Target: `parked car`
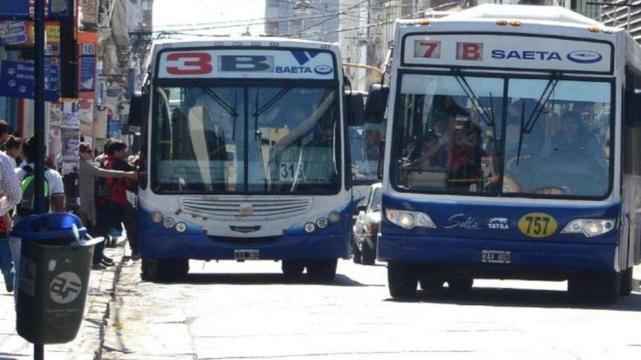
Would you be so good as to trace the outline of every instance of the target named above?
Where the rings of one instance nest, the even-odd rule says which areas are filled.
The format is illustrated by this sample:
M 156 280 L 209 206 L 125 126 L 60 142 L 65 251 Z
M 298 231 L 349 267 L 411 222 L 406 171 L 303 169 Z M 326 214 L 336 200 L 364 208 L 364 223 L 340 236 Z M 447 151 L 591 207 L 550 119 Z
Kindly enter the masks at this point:
M 369 192 L 366 198 L 367 200 L 365 204 L 359 206 L 359 212 L 354 225 L 352 237 L 353 241 L 354 262 L 366 265 L 374 265 L 376 258 L 377 236 L 381 220 L 381 207 L 382 187 L 382 183 L 375 183 L 370 186 Z

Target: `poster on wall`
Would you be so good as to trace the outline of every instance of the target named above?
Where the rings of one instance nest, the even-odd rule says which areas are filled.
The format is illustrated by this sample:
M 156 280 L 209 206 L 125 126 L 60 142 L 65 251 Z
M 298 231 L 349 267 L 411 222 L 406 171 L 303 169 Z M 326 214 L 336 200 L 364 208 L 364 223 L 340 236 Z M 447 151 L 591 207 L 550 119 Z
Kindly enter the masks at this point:
M 33 47 L 35 42 L 34 39 L 34 26 L 32 21 L 0 21 L 0 45 L 6 46 L 23 47 Z M 47 45 L 50 46 L 53 44 L 60 44 L 60 24 L 57 22 L 46 22 L 46 33 Z
M 69 174 L 77 169 L 79 160 L 79 150 L 80 138 L 79 127 L 80 125 L 78 107 L 78 100 L 62 101 L 61 125 L 62 162 L 63 175 Z
M 78 88 L 80 92 L 89 92 L 93 93 L 95 90 L 95 86 L 97 62 L 96 58 L 98 45 L 98 38 L 96 33 L 86 32 L 80 32 L 78 35 L 78 46 L 79 50 L 78 54 L 79 68 L 79 86 Z
M 33 17 L 35 0 L 2 0 L 0 3 L 0 19 L 28 19 Z M 66 19 L 72 17 L 74 14 L 73 8 L 74 0 L 46 0 L 46 5 L 45 14 L 48 19 Z
M 35 71 L 34 64 L 30 62 L 14 61 L 3 61 L 0 71 L 0 96 L 28 99 L 34 99 L 35 95 Z M 60 95 L 59 93 L 60 73 L 59 64 L 50 57 L 45 58 L 45 101 L 53 102 L 58 100 Z

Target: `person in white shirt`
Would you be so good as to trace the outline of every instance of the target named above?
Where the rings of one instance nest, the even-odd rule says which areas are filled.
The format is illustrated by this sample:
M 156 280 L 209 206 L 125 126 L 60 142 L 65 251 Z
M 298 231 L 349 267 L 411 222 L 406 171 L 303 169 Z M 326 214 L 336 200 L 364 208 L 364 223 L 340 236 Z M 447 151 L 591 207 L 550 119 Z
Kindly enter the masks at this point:
M 48 207 L 51 212 L 65 212 L 65 198 L 64 187 L 62 177 L 58 171 L 52 169 L 46 168 L 45 173 L 45 179 L 48 185 L 49 190 L 48 193 L 50 205 Z M 15 171 L 17 177 L 20 182 L 31 172 L 35 171 L 34 160 L 36 156 L 36 146 L 34 137 L 31 137 L 22 144 L 22 151 L 24 158 L 23 163 Z
M 48 204 L 49 212 L 65 212 L 65 198 L 63 181 L 60 173 L 55 170 L 46 168 L 44 176 L 48 189 Z M 20 184 L 28 175 L 34 171 L 34 161 L 38 155 L 36 151 L 36 141 L 34 137 L 30 137 L 22 144 L 22 151 L 24 160 L 20 167 L 15 169 L 15 174 Z M 20 254 L 21 243 L 20 239 L 12 237 L 10 240 L 10 244 L 14 267 L 16 270 L 16 278 L 18 277 Z M 20 219 L 21 213 L 24 215 L 24 207 L 18 203 L 16 220 Z M 26 201 L 31 203 L 31 199 L 26 199 L 26 196 L 23 196 L 22 203 Z M 24 192 L 24 185 L 21 185 L 23 189 Z
M 9 213 L 21 200 L 21 191 L 20 184 L 14 172 L 14 169 L 9 157 L 7 155 L 0 153 L 0 246 L 0 269 L 4 276 L 5 285 L 8 292 L 12 292 L 14 287 L 13 282 L 14 282 L 12 270 L 11 255 L 8 238 L 8 234 L 11 224 Z

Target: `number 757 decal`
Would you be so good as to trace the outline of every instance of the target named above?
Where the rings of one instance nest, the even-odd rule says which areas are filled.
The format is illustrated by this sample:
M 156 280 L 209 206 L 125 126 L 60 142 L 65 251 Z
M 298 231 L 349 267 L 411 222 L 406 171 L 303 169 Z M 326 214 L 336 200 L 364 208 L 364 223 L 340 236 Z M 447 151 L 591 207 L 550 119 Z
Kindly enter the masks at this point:
M 519 220 L 518 225 L 521 232 L 527 236 L 537 238 L 543 238 L 554 234 L 558 227 L 557 221 L 550 215 L 543 213 L 530 213 L 525 215 Z

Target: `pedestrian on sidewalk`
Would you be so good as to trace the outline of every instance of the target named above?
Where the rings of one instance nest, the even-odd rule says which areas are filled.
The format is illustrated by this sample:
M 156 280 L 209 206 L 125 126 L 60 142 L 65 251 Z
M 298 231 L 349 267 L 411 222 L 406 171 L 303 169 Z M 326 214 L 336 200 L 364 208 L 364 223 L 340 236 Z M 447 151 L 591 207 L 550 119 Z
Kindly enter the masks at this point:
M 15 220 L 17 221 L 22 218 L 35 213 L 33 206 L 35 201 L 35 169 L 34 162 L 37 156 L 35 137 L 29 137 L 22 145 L 22 152 L 24 160 L 20 167 L 15 169 L 15 175 L 19 182 L 19 187 L 22 191 L 22 200 L 17 204 Z M 45 168 L 45 184 L 44 188 L 45 192 L 45 212 L 65 212 L 65 200 L 64 187 L 62 177 L 58 171 L 49 168 Z M 21 241 L 19 238 L 10 237 L 10 244 L 16 277 L 18 276 L 20 255 Z
M 124 224 L 128 239 L 132 252 L 131 256 L 135 259 L 139 257 L 139 252 L 137 238 L 136 215 L 135 210 L 128 201 L 126 192 L 128 187 L 131 187 L 137 182 L 132 179 L 120 179 L 108 178 L 106 181 L 110 194 L 107 204 L 109 210 L 108 213 L 115 218 L 119 227 L 121 222 Z M 125 161 L 127 148 L 126 144 L 119 140 L 114 140 L 109 144 L 108 151 L 108 159 L 106 163 L 106 169 L 115 170 L 128 172 L 135 171 L 134 167 Z
M 14 168 L 21 162 L 21 148 L 22 144 L 21 139 L 10 134 L 3 143 L 4 150 L 6 155 L 8 155 L 11 161 Z
M 80 160 L 79 167 L 79 180 L 80 216 L 90 233 L 95 237 L 106 237 L 107 233 L 107 229 L 96 221 L 96 198 L 95 194 L 96 178 L 136 178 L 136 173 L 132 171 L 127 172 L 103 169 L 96 166 L 93 162 L 93 152 L 91 146 L 86 143 L 81 143 L 79 147 Z M 95 269 L 113 265 L 113 260 L 104 255 L 104 242 L 100 242 L 94 250 L 93 265 Z
M 11 253 L 8 238 L 8 234 L 11 225 L 10 212 L 21 200 L 21 192 L 20 183 L 14 171 L 11 161 L 7 155 L 0 153 L 0 268 L 4 278 L 6 290 L 12 293 L 14 286 L 14 275 L 11 269 Z
M 3 120 L 0 120 L 0 151 L 4 151 L 3 143 L 5 142 L 8 137 L 12 134 L 12 130 L 8 123 Z
M 107 238 L 118 237 L 122 230 L 122 227 L 119 221 L 110 212 L 109 204 L 110 190 L 107 185 L 107 179 L 99 177 L 95 179 L 96 187 L 95 195 L 97 220 L 97 225 L 107 229 Z M 99 168 L 107 169 L 107 164 L 109 160 L 108 151 L 111 142 L 116 140 L 109 138 L 105 143 L 103 147 L 103 153 L 99 155 L 95 158 L 95 162 Z M 105 244 L 109 243 L 106 239 Z

